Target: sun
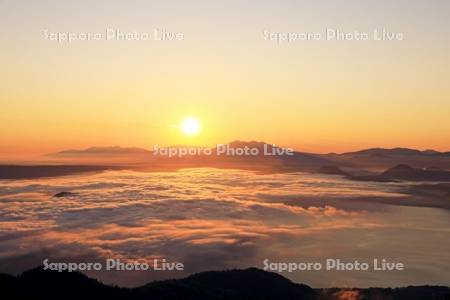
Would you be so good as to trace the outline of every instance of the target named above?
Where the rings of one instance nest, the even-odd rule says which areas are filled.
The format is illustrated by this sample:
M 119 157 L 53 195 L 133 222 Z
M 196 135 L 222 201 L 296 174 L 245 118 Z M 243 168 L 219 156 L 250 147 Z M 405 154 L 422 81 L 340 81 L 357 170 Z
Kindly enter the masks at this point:
M 197 118 L 193 117 L 187 117 L 183 119 L 180 124 L 180 128 L 183 134 L 190 136 L 192 136 L 196 135 L 201 131 L 201 127 L 200 122 Z

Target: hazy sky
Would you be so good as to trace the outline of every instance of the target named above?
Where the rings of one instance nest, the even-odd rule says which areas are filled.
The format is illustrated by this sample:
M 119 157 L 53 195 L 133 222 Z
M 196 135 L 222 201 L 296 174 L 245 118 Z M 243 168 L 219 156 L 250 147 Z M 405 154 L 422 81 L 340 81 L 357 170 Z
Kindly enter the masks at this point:
M 436 1 L 156 1 L 42 1 L 0 0 L 0 155 L 50 152 L 62 149 L 112 145 L 150 147 L 154 145 L 224 143 L 233 140 L 261 140 L 308 151 L 342 151 L 374 146 L 392 147 L 397 146 L 450 150 L 450 1 Z M 280 42 L 265 40 L 263 32 L 325 32 L 326 28 L 350 32 L 358 31 L 372 33 L 375 28 L 403 33 L 403 40 L 385 41 L 339 41 L 333 40 Z M 46 40 L 44 32 L 105 33 L 107 28 L 118 29 L 123 32 L 144 32 L 152 34 L 155 28 L 183 34 L 183 40 L 175 41 L 142 40 L 138 41 L 99 40 L 63 42 Z M 195 137 L 184 137 L 175 126 L 186 116 L 195 116 L 201 120 L 203 132 Z

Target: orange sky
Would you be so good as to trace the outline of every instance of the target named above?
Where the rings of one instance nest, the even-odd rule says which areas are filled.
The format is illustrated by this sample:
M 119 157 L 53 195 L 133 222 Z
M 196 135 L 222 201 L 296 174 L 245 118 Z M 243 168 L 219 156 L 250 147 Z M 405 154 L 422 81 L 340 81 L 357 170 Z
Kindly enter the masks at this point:
M 0 6 L 0 33 L 2 37 L 0 52 L 0 156 L 41 154 L 69 148 L 118 145 L 151 148 L 156 144 L 212 145 L 237 140 L 257 140 L 314 152 L 346 151 L 369 147 L 407 147 L 450 151 L 450 84 L 450 28 L 447 13 L 450 5 L 444 1 L 432 1 L 433 5 L 419 1 L 378 2 L 360 1 L 320 4 L 309 1 L 270 1 L 265 5 L 251 5 L 236 1 L 219 4 L 210 1 L 133 3 L 92 1 L 89 5 L 54 1 L 31 4 L 26 1 L 1 1 Z M 325 28 L 338 28 L 349 31 L 369 31 L 377 27 L 385 27 L 406 35 L 403 41 L 307 41 L 281 44 L 263 39 L 263 30 L 290 32 L 319 31 Z M 184 33 L 182 41 L 89 41 L 61 42 L 44 40 L 42 32 L 46 29 L 55 32 L 98 32 L 113 27 L 126 31 L 151 32 L 155 28 L 166 28 L 170 31 Z M 183 135 L 176 126 L 185 116 L 196 116 L 202 123 L 202 133 L 191 138 Z

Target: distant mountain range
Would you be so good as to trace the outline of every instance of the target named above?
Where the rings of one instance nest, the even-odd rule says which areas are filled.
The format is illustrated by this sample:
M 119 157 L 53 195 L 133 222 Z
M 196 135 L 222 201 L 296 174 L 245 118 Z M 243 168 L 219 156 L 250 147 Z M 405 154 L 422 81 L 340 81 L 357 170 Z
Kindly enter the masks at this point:
M 408 165 L 414 168 L 425 168 L 430 169 L 439 166 L 442 170 L 450 169 L 450 152 L 440 152 L 432 150 L 423 151 L 406 148 L 394 148 L 390 149 L 380 148 L 374 148 L 339 154 L 318 154 L 295 151 L 292 156 L 285 155 L 271 156 L 263 156 L 264 149 L 271 151 L 276 148 L 272 144 L 256 141 L 234 141 L 227 144 L 230 149 L 246 148 L 259 149 L 260 156 L 241 156 L 215 155 L 217 148 L 211 148 L 213 155 L 209 156 L 203 155 L 196 155 L 181 157 L 173 157 L 169 158 L 153 154 L 153 150 L 138 148 L 106 147 L 93 147 L 82 150 L 66 150 L 46 156 L 62 162 L 71 161 L 77 161 L 81 163 L 86 161 L 107 164 L 133 163 L 138 164 L 145 169 L 151 169 L 155 166 L 159 168 L 200 167 L 238 168 L 275 172 L 298 171 L 316 171 L 319 167 L 330 166 L 335 166 L 346 169 L 374 170 L 378 172 L 386 170 L 400 164 Z M 178 145 L 171 148 L 178 149 L 183 146 Z
M 363 300 L 447 300 L 450 296 L 450 288 L 442 286 L 413 286 L 402 288 L 388 288 L 348 289 L 342 288 L 314 289 L 306 285 L 294 283 L 279 274 L 264 271 L 254 268 L 242 270 L 217 271 L 198 273 L 182 279 L 157 281 L 135 288 L 122 288 L 103 284 L 80 273 L 72 272 L 44 271 L 41 267 L 25 272 L 17 277 L 5 274 L 0 274 L 0 284 L 2 296 L 11 299 L 44 299 L 48 300 L 59 299 L 75 300 L 86 299 L 104 299 L 113 300 L 117 299 L 138 300 L 144 299 L 167 300 L 217 300 L 232 299 L 261 300 L 278 299 L 323 300 L 337 300 L 342 299 Z
M 46 158 L 51 159 L 55 162 L 65 163 L 70 162 L 110 165 L 131 164 L 143 170 L 151 170 L 156 169 L 160 170 L 193 167 L 238 168 L 265 171 L 284 171 L 313 170 L 318 166 L 331 163 L 325 158 L 313 154 L 298 152 L 294 152 L 293 156 L 269 156 L 263 155 L 265 147 L 271 151 L 274 147 L 270 144 L 253 141 L 248 142 L 240 141 L 234 141 L 226 145 L 233 149 L 242 148 L 246 147 L 254 149 L 258 149 L 260 154 L 255 156 L 247 155 L 217 155 L 217 148 L 212 148 L 212 155 L 186 155 L 182 157 L 169 157 L 162 155 L 154 155 L 153 151 L 140 148 L 102 147 L 93 147 L 81 150 L 66 150 L 46 155 Z M 169 148 L 178 149 L 182 147 L 190 147 L 177 145 Z
M 46 156 L 68 156 L 101 155 L 119 155 L 142 154 L 151 154 L 151 151 L 142 148 L 130 147 L 124 147 L 114 146 L 112 147 L 92 147 L 85 149 L 78 150 L 74 149 L 69 150 L 65 150 L 55 153 L 49 154 Z
M 345 152 L 340 154 L 332 153 L 328 155 L 336 155 L 347 156 L 351 155 L 386 156 L 409 156 L 413 155 L 424 156 L 450 156 L 450 152 L 440 152 L 433 150 L 423 150 L 425 151 L 407 148 L 402 148 L 372 148 L 360 150 L 352 152 Z M 109 146 L 111 147 L 91 147 L 84 149 L 76 149 L 64 150 L 54 153 L 47 154 L 47 156 L 86 155 L 111 155 L 134 154 L 151 154 L 153 150 L 149 150 L 142 148 L 132 147 Z M 265 145 L 270 149 L 274 146 L 269 143 L 254 141 L 242 141 L 236 140 L 227 144 L 232 148 L 246 147 L 262 149 Z M 174 148 L 187 147 L 192 147 L 194 146 L 173 145 Z M 315 155 L 321 155 L 312 153 L 298 152 L 295 153 L 299 153 Z
M 371 149 L 358 150 L 360 151 L 342 153 L 342 155 L 362 155 L 385 156 L 404 156 L 411 155 L 440 156 L 450 156 L 450 152 L 440 152 L 433 150 L 426 150 L 422 151 L 408 148 L 393 148 L 389 149 L 385 148 L 369 148 Z
M 106 147 L 95 147 L 79 150 L 66 150 L 47 155 L 34 166 L 0 165 L 0 179 L 15 179 L 65 175 L 69 174 L 110 169 L 130 169 L 142 171 L 171 171 L 183 168 L 197 168 L 204 167 L 240 169 L 263 172 L 315 172 L 324 174 L 341 175 L 353 180 L 388 181 L 402 180 L 421 181 L 450 181 L 450 152 L 439 152 L 432 150 L 423 151 L 405 148 L 395 148 L 391 149 L 375 148 L 339 154 L 318 154 L 294 151 L 292 155 L 263 155 L 265 148 L 270 151 L 282 149 L 269 144 L 256 141 L 234 141 L 228 144 L 231 149 L 242 148 L 255 148 L 259 150 L 259 155 L 217 155 L 217 148 L 212 148 L 212 155 L 200 154 L 170 157 L 162 155 L 154 155 L 154 151 L 141 148 Z M 177 149 L 184 146 L 173 146 Z

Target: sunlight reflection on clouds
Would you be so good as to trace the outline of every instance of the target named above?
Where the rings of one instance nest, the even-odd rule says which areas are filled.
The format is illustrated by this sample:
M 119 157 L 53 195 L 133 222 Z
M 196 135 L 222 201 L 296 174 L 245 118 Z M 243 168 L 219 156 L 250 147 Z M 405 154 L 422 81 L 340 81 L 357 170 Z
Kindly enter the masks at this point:
M 248 171 L 204 169 L 193 169 L 167 173 L 140 173 L 129 171 L 111 171 L 95 174 L 44 179 L 0 182 L 0 258 L 4 271 L 14 272 L 42 263 L 42 257 L 50 256 L 54 259 L 65 259 L 81 256 L 94 260 L 112 257 L 127 259 L 148 259 L 159 257 L 185 262 L 188 273 L 204 270 L 259 265 L 263 257 L 272 257 L 280 259 L 313 259 L 350 250 L 359 255 L 370 242 L 365 239 L 357 242 L 355 238 L 368 234 L 378 235 L 381 231 L 388 233 L 405 228 L 404 223 L 378 207 L 374 210 L 371 202 L 379 198 L 402 199 L 406 197 L 395 184 L 353 182 L 338 177 L 297 173 L 285 174 L 255 174 Z M 101 274 L 97 276 L 111 282 L 134 285 L 150 280 L 144 276 L 127 280 L 107 277 L 111 274 Z M 74 192 L 73 196 L 57 198 L 51 196 L 62 191 Z M 314 283 L 334 280 L 323 275 L 321 279 L 309 279 Z M 439 238 L 439 231 L 433 232 L 434 237 Z M 409 229 L 421 224 L 409 224 Z M 360 246 L 350 247 L 351 242 Z

